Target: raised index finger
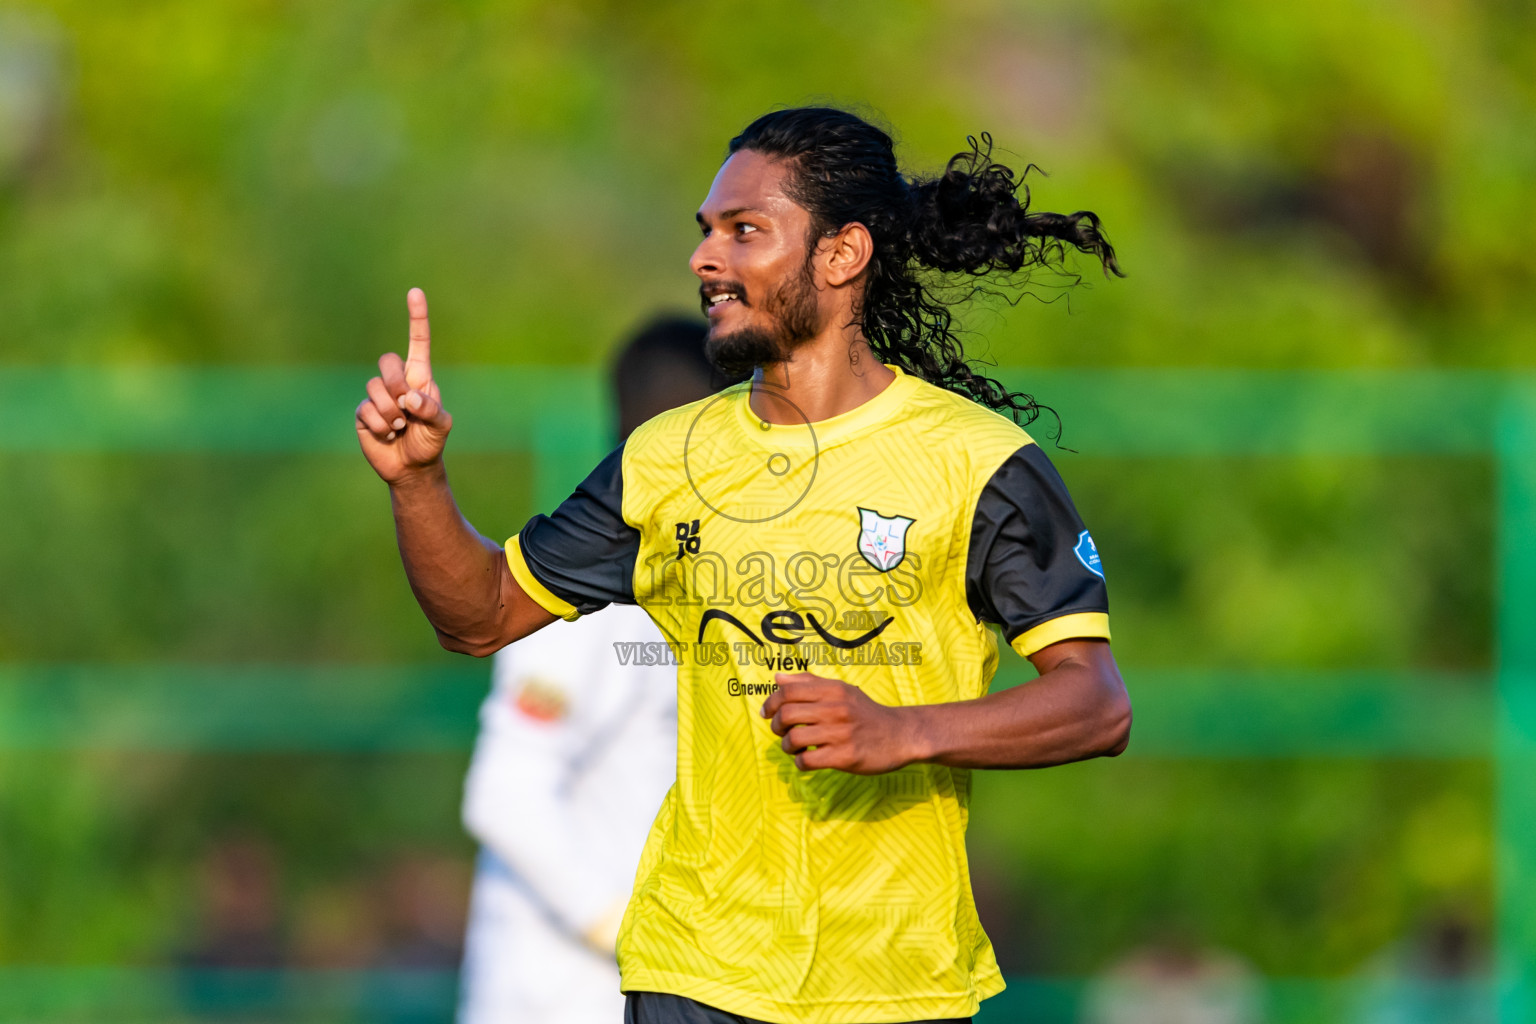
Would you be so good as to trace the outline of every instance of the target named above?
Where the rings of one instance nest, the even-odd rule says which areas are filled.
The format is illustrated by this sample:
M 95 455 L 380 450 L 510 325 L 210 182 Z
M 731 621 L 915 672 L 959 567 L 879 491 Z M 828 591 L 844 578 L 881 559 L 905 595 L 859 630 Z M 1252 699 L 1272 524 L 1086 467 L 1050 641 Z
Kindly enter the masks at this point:
M 407 301 L 409 316 L 409 341 L 405 370 L 406 380 L 409 386 L 420 389 L 431 383 L 432 377 L 430 358 L 430 331 L 427 300 L 422 289 L 414 287 L 408 291 Z

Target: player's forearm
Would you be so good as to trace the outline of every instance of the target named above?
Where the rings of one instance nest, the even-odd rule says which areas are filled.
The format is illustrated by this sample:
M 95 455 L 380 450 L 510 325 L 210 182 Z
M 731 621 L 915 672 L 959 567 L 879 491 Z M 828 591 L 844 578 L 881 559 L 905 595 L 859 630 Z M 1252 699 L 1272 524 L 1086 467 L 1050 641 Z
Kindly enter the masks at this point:
M 406 574 L 416 598 L 445 648 L 484 657 L 516 638 L 508 633 L 503 604 L 504 576 L 509 573 L 501 547 L 478 533 L 461 515 L 451 492 L 441 460 L 391 484 L 390 491 L 398 543 Z
M 975 700 L 902 709 L 911 716 L 914 760 L 971 768 L 1037 768 L 1121 753 L 1127 745 L 1131 720 L 1130 702 L 1106 645 L 1103 658 L 1068 658 L 1052 666 L 1035 681 Z

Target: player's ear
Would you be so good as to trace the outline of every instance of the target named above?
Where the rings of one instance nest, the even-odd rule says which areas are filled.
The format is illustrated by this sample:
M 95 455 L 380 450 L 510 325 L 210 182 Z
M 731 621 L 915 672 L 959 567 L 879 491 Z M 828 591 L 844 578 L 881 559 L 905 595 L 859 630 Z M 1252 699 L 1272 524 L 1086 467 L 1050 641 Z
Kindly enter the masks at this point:
M 826 282 L 833 287 L 839 287 L 857 280 L 868 265 L 873 255 L 873 240 L 867 227 L 856 221 L 844 226 L 824 244 Z

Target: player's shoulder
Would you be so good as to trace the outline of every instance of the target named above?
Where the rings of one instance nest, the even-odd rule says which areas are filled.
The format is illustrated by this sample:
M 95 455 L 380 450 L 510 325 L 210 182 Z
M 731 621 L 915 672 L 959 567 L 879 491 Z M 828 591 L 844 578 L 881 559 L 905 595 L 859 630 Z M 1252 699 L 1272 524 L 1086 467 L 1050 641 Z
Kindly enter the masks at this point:
M 713 403 L 727 401 L 732 397 L 729 393 L 721 392 L 665 411 L 651 418 L 635 429 L 626 441 L 626 453 L 632 456 L 639 455 L 652 459 L 659 453 L 675 458 L 680 456 L 688 434 L 705 410 Z
M 626 497 L 626 515 L 637 515 L 639 510 L 650 506 L 658 493 L 674 486 L 685 476 L 685 455 L 689 446 L 689 436 L 712 403 L 730 399 L 717 394 L 662 412 L 636 428 L 625 441 L 622 468 Z
M 733 400 L 731 393 L 720 393 L 662 412 L 636 427 L 624 441 L 620 465 L 620 476 L 623 495 L 622 513 L 626 523 L 644 531 L 665 497 L 687 486 L 687 456 L 692 432 L 702 429 L 700 421 L 710 410 L 713 404 Z
M 935 443 L 952 449 L 951 454 L 964 456 L 977 470 L 988 474 L 1010 456 L 1035 442 L 1029 433 L 1011 418 L 966 396 L 918 378 L 907 406 L 912 426 Z

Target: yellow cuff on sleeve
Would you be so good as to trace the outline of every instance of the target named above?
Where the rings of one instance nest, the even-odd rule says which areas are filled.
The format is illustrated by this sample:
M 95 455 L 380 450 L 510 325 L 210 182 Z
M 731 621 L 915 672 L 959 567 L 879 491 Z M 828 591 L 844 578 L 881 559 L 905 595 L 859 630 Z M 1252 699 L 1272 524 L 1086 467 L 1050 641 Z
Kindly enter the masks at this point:
M 518 536 L 514 535 L 505 544 L 506 557 L 514 578 L 525 593 L 548 612 L 568 621 L 573 621 L 581 615 L 576 608 L 550 591 L 536 579 L 528 567 L 520 547 Z
M 1071 613 L 1048 620 L 1022 633 L 1011 642 L 1012 648 L 1025 658 L 1051 644 L 1067 639 L 1094 638 L 1111 639 L 1107 613 L 1100 612 Z

